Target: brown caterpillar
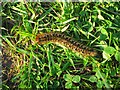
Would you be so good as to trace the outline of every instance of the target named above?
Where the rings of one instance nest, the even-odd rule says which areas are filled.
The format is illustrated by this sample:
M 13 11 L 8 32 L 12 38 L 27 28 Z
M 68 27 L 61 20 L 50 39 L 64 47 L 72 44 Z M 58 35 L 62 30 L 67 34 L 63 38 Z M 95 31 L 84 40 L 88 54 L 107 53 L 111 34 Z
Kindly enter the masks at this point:
M 48 42 L 56 43 L 54 44 L 58 43 L 65 46 L 66 47 L 74 51 L 79 53 L 80 54 L 85 57 L 90 56 L 96 56 L 97 54 L 97 52 L 91 48 L 90 48 L 86 46 L 81 43 L 79 43 L 76 41 L 72 39 L 72 38 L 58 32 L 49 32 L 51 33 L 38 34 L 36 37 L 36 39 L 37 43 L 41 45 L 42 44 L 44 44 Z

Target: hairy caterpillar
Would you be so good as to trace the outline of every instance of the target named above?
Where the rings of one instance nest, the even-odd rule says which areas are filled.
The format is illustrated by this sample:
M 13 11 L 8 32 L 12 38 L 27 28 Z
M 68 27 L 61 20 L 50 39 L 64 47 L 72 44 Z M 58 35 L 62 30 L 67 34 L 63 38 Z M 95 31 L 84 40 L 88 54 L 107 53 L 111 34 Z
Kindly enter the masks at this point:
M 37 43 L 41 45 L 42 44 L 44 44 L 48 42 L 56 43 L 54 44 L 58 43 L 65 46 L 66 48 L 67 46 L 67 48 L 79 53 L 80 54 L 85 57 L 90 56 L 97 56 L 97 52 L 91 48 L 90 48 L 86 46 L 81 43 L 78 43 L 78 42 L 74 40 L 70 37 L 67 36 L 62 33 L 62 34 L 58 32 L 51 32 L 49 33 L 38 34 L 36 37 L 36 39 Z

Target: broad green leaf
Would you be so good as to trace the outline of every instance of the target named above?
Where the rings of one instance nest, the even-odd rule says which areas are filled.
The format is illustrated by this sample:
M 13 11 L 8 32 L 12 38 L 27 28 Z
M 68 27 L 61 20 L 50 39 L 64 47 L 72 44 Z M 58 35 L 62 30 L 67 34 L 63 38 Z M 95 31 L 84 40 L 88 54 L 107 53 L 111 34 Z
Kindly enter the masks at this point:
M 72 75 L 68 74 L 65 74 L 63 77 L 65 81 L 72 81 Z
M 103 16 L 99 14 L 98 17 L 100 20 L 104 20 L 104 17 Z
M 104 51 L 109 54 L 114 54 L 115 50 L 116 52 L 115 48 L 114 48 L 110 46 L 106 46 L 108 47 L 104 48 Z
M 89 79 L 89 81 L 93 82 L 97 82 L 97 78 L 95 76 L 91 76 Z
M 72 81 L 75 83 L 79 83 L 81 78 L 80 77 L 79 75 L 75 75 L 74 77 L 73 75 Z
M 66 88 L 70 89 L 72 86 L 72 82 L 70 81 L 69 83 L 69 81 L 65 83 L 65 88 Z
M 19 88 L 26 88 L 26 85 L 25 84 L 21 82 L 19 85 Z
M 40 76 L 36 76 L 38 77 L 35 79 L 40 80 Z
M 101 33 L 107 36 L 108 36 L 108 32 L 103 28 L 102 27 Z
M 108 59 L 110 59 L 110 55 L 104 51 L 103 51 L 102 55 L 103 53 L 103 58 L 107 60 Z
M 36 85 L 36 88 L 40 88 L 40 86 L 38 85 Z
M 102 77 L 101 73 L 99 69 L 96 69 L 96 74 L 95 75 L 98 79 L 102 78 Z
M 98 88 L 102 88 L 103 86 L 103 82 L 100 80 L 98 80 L 97 85 Z
M 115 55 L 115 59 L 120 62 L 120 52 L 118 50 Z
M 100 36 L 100 40 L 106 40 L 108 37 L 108 32 L 103 28 L 102 28 Z
M 93 27 L 92 24 L 88 30 L 89 32 L 93 31 Z
M 100 34 L 100 40 L 106 40 L 107 38 L 108 37 L 104 34 Z

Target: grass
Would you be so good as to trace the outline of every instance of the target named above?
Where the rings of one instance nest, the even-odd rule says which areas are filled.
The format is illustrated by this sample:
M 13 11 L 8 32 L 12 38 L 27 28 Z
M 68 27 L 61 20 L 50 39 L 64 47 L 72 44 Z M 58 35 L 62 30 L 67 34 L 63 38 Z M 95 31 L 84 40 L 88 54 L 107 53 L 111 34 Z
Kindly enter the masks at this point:
M 120 88 L 120 29 L 120 2 L 106 2 L 102 3 L 98 2 L 97 3 L 91 2 L 69 2 L 71 3 L 64 2 L 58 3 L 60 2 L 53 2 L 49 3 L 45 2 L 34 2 L 24 3 L 16 2 L 12 3 L 8 2 L 2 2 L 2 34 L 1 39 L 2 37 L 3 59 L 3 75 L 3 85 L 2 83 L 4 89 L 17 88 L 27 88 L 50 89 L 58 89 L 62 88 L 71 89 L 76 88 L 83 89 L 90 88 L 88 89 L 99 88 Z M 57 31 L 64 32 L 68 36 L 72 37 L 78 41 L 78 42 L 82 42 L 86 45 L 92 47 L 96 47 L 97 50 L 101 52 L 101 54 L 99 58 L 92 57 L 84 58 L 76 54 L 70 50 L 66 49 L 52 43 L 45 44 L 43 45 L 39 45 L 35 43 L 35 38 L 38 33 L 50 32 L 52 31 Z M 11 64 L 5 62 L 13 62 Z M 8 68 L 7 65 L 11 65 Z

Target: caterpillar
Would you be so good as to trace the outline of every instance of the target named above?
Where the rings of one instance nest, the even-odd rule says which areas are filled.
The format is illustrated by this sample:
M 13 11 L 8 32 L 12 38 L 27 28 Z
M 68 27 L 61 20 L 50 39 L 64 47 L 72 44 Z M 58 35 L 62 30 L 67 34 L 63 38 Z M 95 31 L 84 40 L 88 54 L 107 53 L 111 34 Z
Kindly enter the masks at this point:
M 36 39 L 37 43 L 41 45 L 46 43 L 51 42 L 57 44 L 57 43 L 62 45 L 68 48 L 69 49 L 70 49 L 75 52 L 77 52 L 84 57 L 93 56 L 93 57 L 98 55 L 97 51 L 96 51 L 92 48 L 90 48 L 81 43 L 79 43 L 71 38 L 71 37 L 65 35 L 65 34 L 58 32 L 48 32 L 50 33 L 37 34 Z

